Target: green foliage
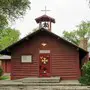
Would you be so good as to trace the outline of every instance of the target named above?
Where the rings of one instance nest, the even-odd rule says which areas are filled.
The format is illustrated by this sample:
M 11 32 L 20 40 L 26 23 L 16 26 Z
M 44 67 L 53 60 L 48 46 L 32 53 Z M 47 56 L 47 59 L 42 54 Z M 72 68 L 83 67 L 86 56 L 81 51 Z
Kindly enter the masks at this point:
M 10 80 L 10 77 L 8 76 L 1 76 L 0 80 Z
M 63 34 L 63 38 L 77 45 L 79 44 L 79 40 L 77 36 L 76 38 L 76 31 L 72 31 L 70 32 L 64 31 Z
M 0 0 L 0 28 L 3 24 L 5 26 L 8 22 L 8 20 L 14 20 L 19 18 L 20 17 L 24 16 L 26 12 L 26 10 L 30 8 L 30 1 L 28 0 Z
M 0 78 L 3 74 L 3 70 L 0 66 Z
M 90 36 L 90 22 L 89 21 L 87 22 L 83 22 L 85 21 L 81 22 L 82 23 L 78 25 L 76 30 L 74 30 L 70 32 L 66 31 L 63 32 L 63 38 L 64 38 L 69 41 L 77 45 L 79 45 L 80 40 L 86 38 L 89 40 Z
M 83 77 L 82 75 L 79 80 L 81 84 L 90 85 L 90 61 L 87 62 L 87 63 L 83 65 L 82 69 L 83 73 Z
M 78 36 L 81 38 L 88 38 L 89 40 L 90 36 L 90 22 L 89 21 L 87 22 L 82 21 L 82 23 L 81 24 L 76 27 L 78 27 L 77 31 L 76 31 Z
M 0 15 L 0 30 L 6 28 L 4 27 L 8 26 L 8 22 L 6 18 L 4 17 L 6 16 Z
M 0 14 L 6 16 L 7 19 L 7 17 L 14 18 L 18 18 L 20 16 L 24 15 L 26 11 L 27 8 L 30 8 L 29 3 L 30 5 L 30 1 L 28 0 L 0 0 Z
M 14 43 L 19 40 L 20 32 L 17 30 L 9 28 L 7 28 L 3 30 L 0 30 L 0 50 L 1 50 Z

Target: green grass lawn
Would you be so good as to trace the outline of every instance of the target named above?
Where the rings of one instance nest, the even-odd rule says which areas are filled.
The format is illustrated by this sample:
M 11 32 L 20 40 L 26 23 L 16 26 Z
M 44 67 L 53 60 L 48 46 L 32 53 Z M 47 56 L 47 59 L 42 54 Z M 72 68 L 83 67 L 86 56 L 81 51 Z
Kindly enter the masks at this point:
M 8 76 L 2 76 L 1 75 L 0 80 L 10 80 L 10 77 Z

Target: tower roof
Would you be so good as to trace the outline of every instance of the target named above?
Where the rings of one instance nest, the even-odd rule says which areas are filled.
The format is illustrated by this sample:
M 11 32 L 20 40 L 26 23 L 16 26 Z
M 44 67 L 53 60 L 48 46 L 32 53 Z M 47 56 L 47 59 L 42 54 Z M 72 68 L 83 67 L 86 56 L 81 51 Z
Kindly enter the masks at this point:
M 42 21 L 50 21 L 54 23 L 55 23 L 55 19 L 51 17 L 46 15 L 43 15 L 35 19 L 37 23 L 40 23 Z

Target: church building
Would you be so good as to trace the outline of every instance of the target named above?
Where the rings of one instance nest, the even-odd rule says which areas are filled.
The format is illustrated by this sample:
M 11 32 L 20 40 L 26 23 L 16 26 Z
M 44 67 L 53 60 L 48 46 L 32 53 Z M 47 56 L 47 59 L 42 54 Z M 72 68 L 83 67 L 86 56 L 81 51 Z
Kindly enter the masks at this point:
M 55 19 L 51 17 L 50 17 L 45 14 L 35 19 L 36 21 L 39 25 L 39 29 L 36 31 L 32 33 L 31 33 L 22 39 L 10 46 L 1 51 L 0 50 L 0 54 L 5 55 L 10 55 L 11 57 L 11 78 L 12 80 L 24 78 L 31 77 L 37 77 L 41 78 L 50 77 L 55 77 L 59 76 L 60 78 L 65 80 L 70 79 L 68 80 L 75 79 L 79 79 L 82 73 L 81 68 L 83 64 L 87 59 L 88 53 L 87 51 L 69 42 L 57 35 L 52 32 L 51 24 L 54 23 L 55 23 Z

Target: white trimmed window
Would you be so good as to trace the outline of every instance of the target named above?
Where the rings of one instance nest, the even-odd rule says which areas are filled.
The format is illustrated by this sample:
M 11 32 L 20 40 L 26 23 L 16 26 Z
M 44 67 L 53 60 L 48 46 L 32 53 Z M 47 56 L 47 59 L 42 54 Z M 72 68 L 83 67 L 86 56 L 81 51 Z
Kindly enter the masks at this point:
M 21 62 L 24 63 L 32 63 L 32 55 L 22 55 L 21 58 Z

